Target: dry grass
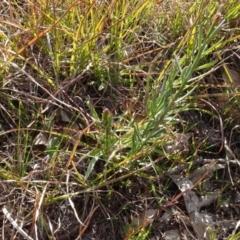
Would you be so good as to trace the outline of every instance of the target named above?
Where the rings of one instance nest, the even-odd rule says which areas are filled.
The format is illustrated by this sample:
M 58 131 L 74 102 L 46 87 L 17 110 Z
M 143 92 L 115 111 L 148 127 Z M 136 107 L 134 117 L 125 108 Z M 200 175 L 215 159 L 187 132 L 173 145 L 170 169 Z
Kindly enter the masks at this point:
M 0 4 L 0 132 L 1 226 L 0 236 L 4 239 L 55 239 L 59 240 L 76 239 L 167 239 L 171 234 L 176 238 L 184 235 L 186 239 L 238 239 L 239 204 L 239 89 L 240 80 L 239 15 L 240 9 L 238 1 L 149 1 L 145 0 L 57 1 L 38 0 L 33 3 L 29 0 L 19 1 L 8 0 Z M 193 208 L 191 201 L 196 203 Z

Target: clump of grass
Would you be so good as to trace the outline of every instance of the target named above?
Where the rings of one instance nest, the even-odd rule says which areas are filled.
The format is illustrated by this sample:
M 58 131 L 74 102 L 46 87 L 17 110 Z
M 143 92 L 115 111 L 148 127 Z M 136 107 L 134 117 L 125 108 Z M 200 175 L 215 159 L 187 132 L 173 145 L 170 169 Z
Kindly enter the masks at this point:
M 128 235 L 124 234 L 123 226 L 126 226 L 126 217 L 130 218 L 129 202 L 144 202 L 146 208 L 151 198 L 159 205 L 171 185 L 158 182 L 158 177 L 180 163 L 193 161 L 205 140 L 192 144 L 193 148 L 189 156 L 166 152 L 166 146 L 174 141 L 180 129 L 188 129 L 186 120 L 182 120 L 181 114 L 192 109 L 202 111 L 198 99 L 211 97 L 203 81 L 224 64 L 224 59 L 219 60 L 224 50 L 240 38 L 235 25 L 239 18 L 237 1 L 230 1 L 221 6 L 215 1 L 206 1 L 187 3 L 180 1 L 167 2 L 126 0 L 120 2 L 116 0 L 104 1 L 42 1 L 34 4 L 28 0 L 22 4 L 6 0 L 3 4 L 2 14 L 9 17 L 0 21 L 1 37 L 1 109 L 2 119 L 0 123 L 2 140 L 0 175 L 4 185 L 6 211 L 13 209 L 12 214 L 20 224 L 14 230 L 9 219 L 8 227 L 12 230 L 7 237 L 23 235 L 31 239 L 70 239 L 84 237 L 86 233 L 94 236 L 94 230 L 106 240 L 109 233 L 100 230 L 106 225 L 111 226 L 111 233 L 117 239 L 147 239 L 154 231 L 152 226 L 146 233 L 128 230 Z M 201 112 L 206 112 L 215 119 L 220 117 L 208 109 Z M 233 33 L 225 32 L 227 28 L 234 29 Z M 139 188 L 139 195 L 133 192 Z

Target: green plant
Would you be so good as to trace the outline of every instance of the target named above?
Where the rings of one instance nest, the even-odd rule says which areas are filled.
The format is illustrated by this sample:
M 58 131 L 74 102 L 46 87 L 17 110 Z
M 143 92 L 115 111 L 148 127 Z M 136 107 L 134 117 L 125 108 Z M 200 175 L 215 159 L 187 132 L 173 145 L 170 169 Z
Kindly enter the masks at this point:
M 232 123 L 232 116 L 228 116 L 228 125 L 221 119 L 226 117 L 220 110 L 218 100 L 222 97 L 229 102 L 228 109 L 237 108 L 238 90 L 233 81 L 227 86 L 222 86 L 220 70 L 228 72 L 233 63 L 226 62 L 233 56 L 239 55 L 234 46 L 239 43 L 239 5 L 237 0 L 229 0 L 221 6 L 218 1 L 185 2 L 181 1 L 118 0 L 100 1 L 62 1 L 40 0 L 33 3 L 28 0 L 23 3 L 8 0 L 2 3 L 4 17 L 0 17 L 0 71 L 1 75 L 0 88 L 0 135 L 1 139 L 0 154 L 0 176 L 3 186 L 3 202 L 10 202 L 11 213 L 20 222 L 19 226 L 28 232 L 29 239 L 61 238 L 63 228 L 72 231 L 65 238 L 83 237 L 87 231 L 93 229 L 92 234 L 106 225 L 118 240 L 124 235 L 125 239 L 148 239 L 155 230 L 153 224 L 127 237 L 120 226 L 127 226 L 131 217 L 130 209 L 144 203 L 146 210 L 154 200 L 160 209 L 164 201 L 170 201 L 176 197 L 169 177 L 170 170 L 183 169 L 179 174 L 190 175 L 199 152 L 211 153 L 219 158 L 223 156 L 224 148 L 221 144 L 217 153 L 211 152 L 214 146 L 219 146 L 218 142 L 211 139 L 209 124 L 219 121 L 221 130 L 214 130 L 224 139 L 224 132 L 230 125 L 231 137 L 233 131 L 237 129 Z M 192 132 L 187 142 L 192 141 L 190 152 L 186 154 L 178 142 L 178 134 L 185 136 L 186 132 Z M 226 180 L 217 183 L 221 189 L 231 190 L 228 184 L 229 180 L 222 172 L 216 172 L 214 180 L 218 180 L 223 174 Z M 183 114 L 198 111 L 207 120 L 195 119 L 193 125 Z M 13 228 L 10 221 L 2 230 L 11 229 L 12 233 L 5 238 L 26 234 Z M 202 133 L 198 128 L 200 122 L 205 122 Z M 224 55 L 234 48 L 231 57 Z M 217 81 L 211 86 L 208 79 Z M 215 238 L 211 228 L 210 238 Z M 177 208 L 181 209 L 181 205 L 174 203 Z M 235 239 L 238 233 L 228 238 Z M 234 96 L 234 102 L 228 97 Z M 170 150 L 166 152 L 166 145 Z

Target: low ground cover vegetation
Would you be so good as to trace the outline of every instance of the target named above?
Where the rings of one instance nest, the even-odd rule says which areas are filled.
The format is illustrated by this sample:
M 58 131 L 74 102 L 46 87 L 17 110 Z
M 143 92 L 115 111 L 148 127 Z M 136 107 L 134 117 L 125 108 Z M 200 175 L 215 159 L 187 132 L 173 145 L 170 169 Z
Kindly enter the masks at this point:
M 192 1 L 174 0 L 170 1 L 144 0 L 57 0 L 7 0 L 0 3 L 0 200 L 0 234 L 2 239 L 54 239 L 58 240 L 77 239 L 132 239 L 240 239 L 239 222 L 240 191 L 239 182 L 240 169 L 239 130 L 240 107 L 239 102 L 240 70 L 240 3 L 236 0 L 217 1 L 213 0 Z

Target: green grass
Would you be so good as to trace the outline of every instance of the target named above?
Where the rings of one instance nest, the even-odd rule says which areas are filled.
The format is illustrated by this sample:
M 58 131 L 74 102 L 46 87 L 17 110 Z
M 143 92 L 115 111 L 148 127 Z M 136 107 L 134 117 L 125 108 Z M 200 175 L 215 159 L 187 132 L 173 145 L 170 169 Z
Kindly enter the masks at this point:
M 130 203 L 137 208 L 142 203 L 145 208 L 161 208 L 175 196 L 171 192 L 172 184 L 166 175 L 168 171 L 184 164 L 188 165 L 181 174 L 189 175 L 195 168 L 194 160 L 199 157 L 219 159 L 224 155 L 224 137 L 230 145 L 238 123 L 239 111 L 238 82 L 231 77 L 228 67 L 239 73 L 240 69 L 235 61 L 239 60 L 239 42 L 240 6 L 236 0 L 228 0 L 221 4 L 216 0 L 187 2 L 183 1 L 118 0 L 100 1 L 57 1 L 39 0 L 34 4 L 29 0 L 21 2 L 8 0 L 3 3 L 0 15 L 0 72 L 1 76 L 0 87 L 0 138 L 2 143 L 0 147 L 0 177 L 2 181 L 2 205 L 8 209 L 30 239 L 74 239 L 78 236 L 87 239 L 95 229 L 106 240 L 108 232 L 113 239 L 148 239 L 156 233 L 154 222 L 149 226 L 145 220 L 137 230 L 130 224 L 134 214 L 130 210 Z M 7 238 L 23 235 L 19 229 L 15 229 L 9 220 L 0 226 Z M 178 134 L 192 133 L 183 146 L 173 150 L 166 150 L 167 145 L 172 149 L 178 140 Z M 192 123 L 186 116 L 197 113 L 204 117 Z M 218 178 L 214 176 L 217 186 L 227 192 L 226 185 L 230 183 L 230 178 L 225 185 L 219 183 Z M 220 136 L 217 142 L 211 139 L 211 128 Z M 226 73 L 230 82 L 224 82 L 222 72 Z M 236 239 L 240 233 L 236 233 L 225 239 Z M 204 121 L 205 134 L 198 129 Z M 211 126 L 220 123 L 221 130 Z M 221 100 L 226 107 L 225 111 L 219 103 Z M 150 202 L 154 202 L 154 207 L 149 207 Z M 159 176 L 166 176 L 160 182 Z M 12 229 L 8 234 L 5 229 Z

